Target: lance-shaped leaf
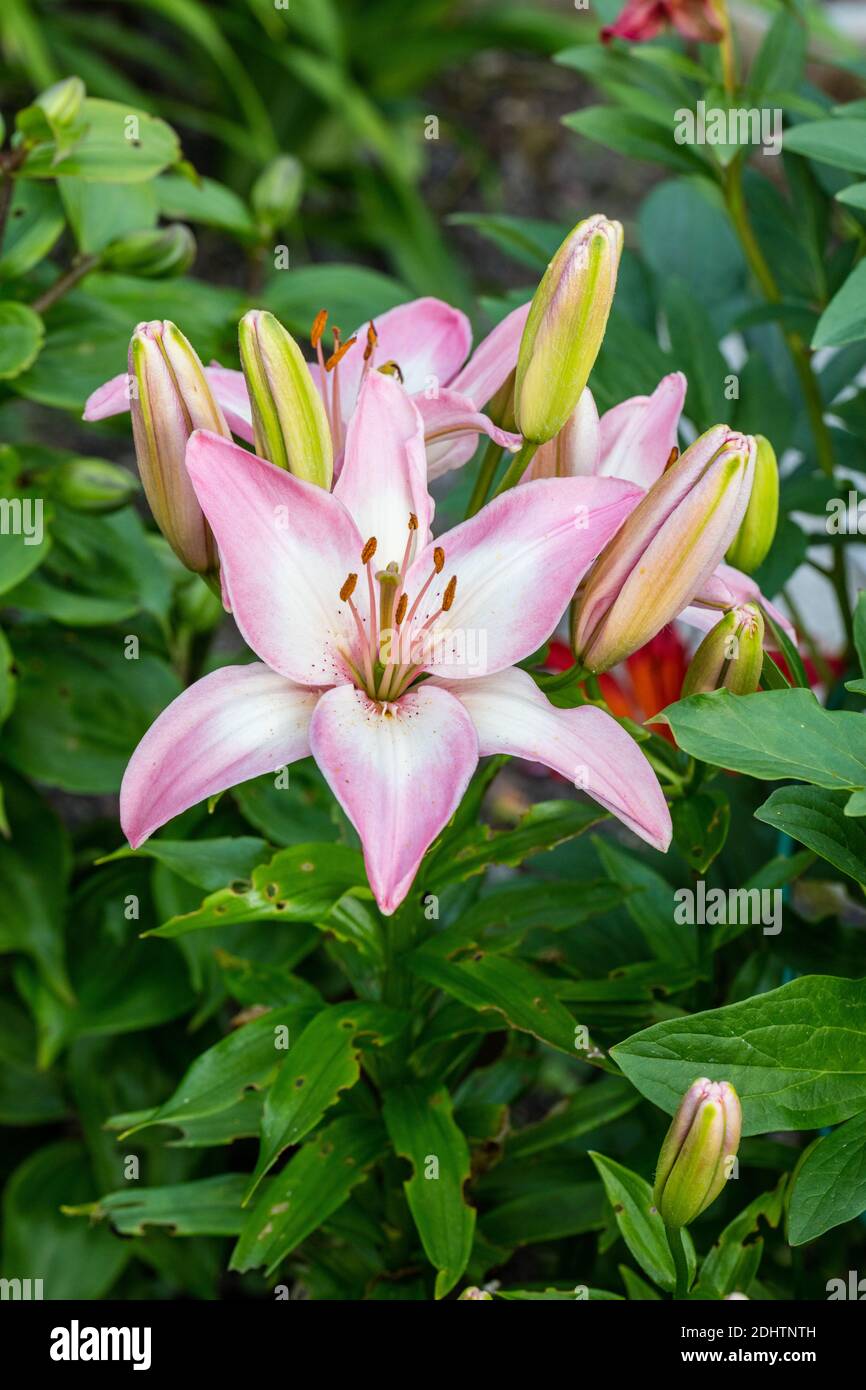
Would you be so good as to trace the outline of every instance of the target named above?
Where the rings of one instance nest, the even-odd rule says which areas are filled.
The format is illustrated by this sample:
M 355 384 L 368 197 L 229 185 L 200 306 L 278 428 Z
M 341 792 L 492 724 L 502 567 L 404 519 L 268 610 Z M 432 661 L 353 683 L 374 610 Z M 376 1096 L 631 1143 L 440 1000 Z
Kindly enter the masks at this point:
M 649 1277 L 665 1291 L 672 1292 L 676 1282 L 672 1256 L 669 1249 L 663 1221 L 653 1203 L 652 1187 L 643 1178 L 626 1167 L 598 1153 L 589 1152 L 601 1177 L 620 1232 L 632 1254 Z M 694 1246 L 687 1230 L 682 1231 L 690 1281 L 693 1276 L 696 1264 Z
M 237 881 L 248 878 L 254 868 L 268 857 L 268 845 L 263 839 L 250 836 L 226 836 L 210 839 L 173 841 L 153 838 L 135 851 L 125 846 L 96 862 L 103 863 L 129 857 L 150 857 L 195 886 L 209 892 L 220 889 L 231 883 L 237 888 Z
M 236 1104 L 248 1088 L 260 1089 L 268 1085 L 285 1059 L 294 1040 L 321 1008 L 316 991 L 309 985 L 307 998 L 295 1005 L 271 1010 L 241 1027 L 204 1052 L 193 1062 L 173 1095 L 162 1105 L 131 1121 L 119 1138 L 153 1125 L 185 1122 L 218 1113 Z M 110 1127 L 118 1128 L 118 1116 L 108 1122 Z
M 866 1210 L 866 1110 L 846 1122 L 830 1134 L 818 1139 L 806 1152 L 794 1173 L 787 1215 L 788 1241 L 793 1245 L 801 1245 L 818 1237 L 831 1228 L 853 1219 Z
M 242 1174 L 229 1173 L 190 1182 L 154 1188 L 126 1189 L 109 1194 L 95 1202 L 80 1206 L 60 1208 L 68 1217 L 86 1216 L 93 1222 L 107 1219 L 118 1234 L 130 1236 L 143 1235 L 148 1227 L 168 1227 L 175 1236 L 211 1235 L 216 1236 L 236 1235 L 245 1221 L 241 1203 L 245 1178 Z
M 622 1077 L 611 1076 L 602 1078 L 583 1087 L 567 1100 L 559 1104 L 540 1122 L 515 1131 L 508 1137 L 507 1148 L 510 1158 L 516 1155 L 523 1158 L 554 1145 L 563 1143 L 600 1128 L 627 1113 L 640 1103 L 639 1096 Z
M 348 1115 L 334 1121 L 300 1149 L 282 1171 L 262 1190 L 257 1201 L 247 1215 L 231 1260 L 231 1269 L 242 1272 L 265 1264 L 268 1275 L 278 1268 L 279 1262 L 342 1206 L 352 1189 L 387 1148 L 386 1133 L 378 1120 Z
M 450 1096 L 445 1089 L 411 1085 L 397 1088 L 386 1095 L 383 1110 L 384 1120 L 396 1152 L 413 1164 L 413 1174 L 404 1184 L 407 1200 L 427 1257 L 436 1269 L 435 1298 L 441 1298 L 451 1290 L 464 1272 L 471 1253 L 476 1213 L 465 1201 L 464 1186 L 470 1175 L 470 1153 L 464 1134 L 454 1120 Z
M 776 1229 L 782 1217 L 787 1174 L 782 1176 L 775 1190 L 763 1194 L 753 1201 L 727 1225 L 703 1263 L 699 1282 L 695 1290 L 696 1297 L 720 1299 L 735 1291 L 746 1293 L 759 1268 L 763 1249 L 763 1240 L 759 1234 L 761 1220 L 770 1228 Z
M 612 1056 L 641 1093 L 672 1115 L 686 1090 L 699 1075 L 732 1083 L 742 1102 L 744 1136 L 772 1131 L 812 1129 L 840 1122 L 866 1108 L 866 981 L 821 976 L 804 976 L 779 988 L 724 1007 L 656 1024 L 613 1047 Z
M 337 1101 L 341 1092 L 354 1085 L 360 1076 L 361 1054 L 358 1039 L 366 1035 L 379 1045 L 396 1038 L 407 1024 L 406 1015 L 386 1007 L 357 1001 L 334 1005 L 320 1011 L 305 1028 L 291 1050 L 266 1098 L 263 1115 L 259 1159 L 245 1196 L 246 1203 L 265 1174 L 285 1148 L 299 1143 L 319 1122 L 327 1109 Z
M 439 853 L 434 851 L 425 876 L 425 886 L 436 892 L 451 883 L 458 882 L 482 872 L 491 864 L 519 865 L 532 854 L 551 849 L 576 836 L 607 817 L 607 813 L 597 806 L 576 802 L 553 801 L 534 804 L 514 829 L 496 832 L 483 825 L 475 825 L 456 841 L 446 838 Z

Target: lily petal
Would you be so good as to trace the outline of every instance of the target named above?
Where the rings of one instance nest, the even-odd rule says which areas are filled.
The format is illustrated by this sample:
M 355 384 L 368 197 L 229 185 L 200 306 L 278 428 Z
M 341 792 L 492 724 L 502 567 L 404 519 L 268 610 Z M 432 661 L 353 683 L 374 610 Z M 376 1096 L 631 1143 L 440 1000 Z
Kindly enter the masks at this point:
M 516 365 L 520 343 L 530 307 L 529 301 L 507 315 L 480 344 L 464 367 L 450 383 L 452 389 L 470 397 L 479 406 L 483 406 L 492 399 Z
M 699 602 L 694 601 L 678 615 L 680 620 L 704 632 L 711 630 L 721 618 L 718 606 L 705 606 L 709 595 L 711 603 L 720 593 L 728 596 L 727 607 L 750 602 L 758 603 L 786 633 L 796 645 L 797 641 L 796 629 L 787 616 L 764 596 L 754 579 L 732 566 L 722 563 L 717 567 L 707 584 L 702 588 Z M 766 650 L 777 650 L 777 644 L 768 624 L 765 629 L 764 646 Z
M 419 521 L 414 543 L 416 551 L 429 543 L 433 504 L 427 490 L 427 469 L 422 418 L 396 379 L 375 372 L 368 374 L 349 425 L 343 466 L 333 493 L 349 510 L 363 538 L 377 537 L 376 568 L 384 568 L 390 560 L 401 563 L 407 542 L 410 513 Z
M 444 690 L 424 686 L 383 707 L 346 684 L 322 695 L 310 726 L 310 748 L 327 781 L 361 838 L 370 886 L 383 913 L 391 915 L 408 893 L 423 855 L 456 810 L 478 761 L 478 745 L 473 723 L 463 706 Z
M 430 400 L 423 391 L 412 398 L 424 422 L 424 432 L 427 449 L 428 475 L 431 480 L 464 463 L 475 451 L 478 435 L 483 433 L 504 448 L 515 452 L 522 444 L 522 436 L 499 428 L 489 417 L 478 411 L 469 396 L 444 387 Z M 458 440 L 468 448 L 456 449 L 451 446 Z
M 456 680 L 489 674 L 516 663 L 538 648 L 553 631 L 573 595 L 580 578 L 643 495 L 639 488 L 616 479 L 569 478 L 537 480 L 504 493 L 472 517 L 438 539 L 436 545 L 445 552 L 444 567 L 429 586 L 416 614 L 413 634 L 440 610 L 444 591 L 452 576 L 457 576 L 456 598 L 449 612 L 432 624 L 425 645 L 430 660 L 423 663 L 432 673 Z M 414 560 L 404 586 L 411 602 L 435 567 L 432 546 Z
M 405 388 L 411 394 L 426 389 L 434 382 L 441 386 L 449 384 L 466 358 L 471 346 L 471 327 L 465 314 L 437 298 L 424 297 L 396 307 L 373 319 L 377 337 L 374 366 L 380 367 L 389 362 L 397 362 Z M 356 341 L 339 363 L 341 404 L 344 421 L 351 417 L 362 379 L 368 324 L 364 323 L 356 331 Z
M 296 686 L 258 662 L 250 665 L 224 667 L 202 678 L 173 701 L 155 721 L 137 747 L 127 767 L 120 791 L 120 820 L 129 843 L 136 849 L 161 825 L 197 803 L 232 786 L 305 757 L 309 754 L 308 727 L 319 693 Z
M 195 431 L 186 450 L 186 466 L 202 508 L 217 539 L 224 585 L 238 628 L 250 647 L 274 670 L 303 685 L 325 686 L 348 678 L 346 657 L 355 647 L 355 627 L 348 609 L 338 597 L 349 571 L 359 571 L 363 541 L 345 506 L 326 490 L 301 480 L 211 432 Z M 366 589 L 358 585 L 357 608 L 366 613 Z
M 607 411 L 600 419 L 601 447 L 600 475 L 620 477 L 636 483 L 647 490 L 664 472 L 672 450 L 677 443 L 677 430 L 685 399 L 687 383 L 682 372 L 674 372 L 664 377 L 651 395 L 633 397 Z
M 672 833 L 670 813 L 656 775 L 638 745 L 608 713 L 590 705 L 569 709 L 554 708 L 527 672 L 513 668 L 481 679 L 453 683 L 436 682 L 456 696 L 468 710 L 477 731 L 480 755 L 506 753 L 546 765 L 585 791 L 649 844 L 663 852 L 668 848 Z
M 217 363 L 211 363 L 204 371 L 214 397 L 221 408 L 231 431 L 246 442 L 253 442 L 250 404 L 243 373 L 222 367 Z M 96 421 L 129 411 L 129 375 L 125 372 L 108 381 L 91 393 L 86 402 L 82 418 L 87 421 Z
M 522 479 L 524 483 L 536 478 L 548 477 L 593 476 L 601 474 L 601 437 L 599 416 L 594 398 L 589 388 L 584 388 L 574 410 L 557 435 L 539 448 Z

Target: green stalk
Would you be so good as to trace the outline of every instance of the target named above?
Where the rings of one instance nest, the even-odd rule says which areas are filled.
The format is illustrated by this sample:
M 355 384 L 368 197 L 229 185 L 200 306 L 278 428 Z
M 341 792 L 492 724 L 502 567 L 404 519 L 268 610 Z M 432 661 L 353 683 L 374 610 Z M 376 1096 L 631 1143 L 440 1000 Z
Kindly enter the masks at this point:
M 673 1296 L 674 1300 L 685 1300 L 688 1295 L 689 1280 L 688 1269 L 683 1240 L 682 1227 L 671 1227 L 665 1224 L 665 1231 L 674 1266 L 676 1283 L 675 1290 Z
M 486 501 L 503 451 L 502 446 L 496 444 L 494 440 L 490 439 L 485 450 L 467 510 L 466 519 L 472 517 L 482 508 Z
M 499 496 L 519 483 L 537 451 L 540 445 L 525 440 L 519 451 L 512 459 L 507 470 L 494 495 Z

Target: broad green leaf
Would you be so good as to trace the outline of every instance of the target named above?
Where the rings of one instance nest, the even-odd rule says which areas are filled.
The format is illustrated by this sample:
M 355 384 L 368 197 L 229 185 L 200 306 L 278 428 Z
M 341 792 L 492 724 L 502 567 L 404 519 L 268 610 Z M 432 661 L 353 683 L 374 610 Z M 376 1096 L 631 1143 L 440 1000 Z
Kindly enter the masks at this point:
M 807 27 L 798 14 L 783 11 L 775 16 L 764 36 L 759 50 L 748 75 L 748 86 L 756 94 L 796 91 L 801 81 L 807 42 Z
M 858 882 L 866 884 L 866 826 L 848 811 L 846 803 L 848 796 L 845 792 L 834 793 L 822 788 L 803 786 L 786 786 L 775 790 L 755 813 L 756 818 L 792 836 Z
M 339 898 L 352 887 L 366 882 L 361 856 L 356 850 L 333 844 L 301 844 L 282 849 L 269 862 L 254 867 L 251 876 L 252 886 L 243 892 L 231 887 L 210 894 L 198 910 L 173 918 L 154 931 L 156 936 L 173 937 L 192 931 L 245 922 L 269 920 L 322 924 Z
M 229 1266 L 242 1272 L 265 1264 L 268 1275 L 272 1273 L 286 1256 L 342 1206 L 351 1191 L 387 1148 L 387 1137 L 379 1120 L 348 1116 L 334 1121 L 300 1149 L 260 1194 L 256 1203 L 246 1217 Z
M 412 1176 L 403 1184 L 407 1200 L 427 1257 L 436 1270 L 435 1297 L 440 1299 L 451 1290 L 463 1274 L 471 1254 L 476 1213 L 466 1202 L 463 1189 L 470 1176 L 470 1155 L 465 1136 L 454 1119 L 451 1099 L 445 1087 L 406 1085 L 386 1091 L 383 1107 L 383 1119 L 396 1152 L 412 1164 Z
M 606 871 L 621 886 L 634 890 L 625 901 L 626 910 L 642 934 L 652 952 L 658 959 L 679 964 L 697 960 L 697 937 L 694 925 L 678 923 L 675 918 L 674 890 L 662 876 L 611 840 L 594 837 L 593 844 Z
M 546 1186 L 544 1190 L 528 1192 L 491 1209 L 484 1214 L 479 1223 L 482 1235 L 496 1245 L 509 1249 L 531 1244 L 556 1240 L 600 1229 L 604 1225 L 603 1198 L 597 1183 L 572 1181 L 555 1187 Z
M 57 192 L 53 187 L 18 181 L 15 186 L 0 258 L 0 281 L 15 281 L 22 277 L 48 254 L 62 233 L 65 224 L 63 212 Z
M 313 989 L 310 985 L 305 991 L 299 990 L 299 1003 L 286 1008 L 270 1010 L 240 1027 L 196 1058 L 176 1090 L 168 1100 L 128 1126 L 119 1138 L 153 1125 L 185 1122 L 213 1115 L 228 1109 L 241 1100 L 249 1088 L 265 1088 L 277 1073 L 295 1039 L 321 1006 Z M 117 1129 L 117 1116 L 107 1123 Z
M 338 824 L 333 796 L 311 759 L 300 765 L 291 765 L 286 786 L 285 775 L 277 786 L 274 774 L 267 774 L 233 788 L 232 796 L 247 821 L 273 844 L 281 847 L 315 841 L 326 842 L 338 839 Z
M 861 790 L 851 794 L 846 803 L 845 802 L 844 813 L 846 817 L 859 817 L 866 816 L 866 790 Z M 866 682 L 863 682 L 864 690 L 862 693 L 866 694 Z
M 36 1150 L 14 1171 L 8 1181 L 3 1198 L 4 1242 L 2 1277 L 9 1279 L 42 1279 L 42 1297 L 47 1300 L 100 1299 L 107 1295 L 130 1257 L 131 1250 L 108 1231 L 83 1222 L 70 1222 L 61 1211 L 62 1203 L 84 1203 L 93 1196 L 93 1185 L 85 1150 L 79 1143 L 63 1141 Z
M 839 1123 L 866 1107 L 866 982 L 823 976 L 804 976 L 773 990 L 727 1006 L 658 1023 L 616 1045 L 610 1054 L 641 1093 L 672 1115 L 688 1087 L 700 1075 L 733 1083 L 743 1105 L 743 1135 L 761 1134 L 777 1130 L 806 1130 Z
M 672 1256 L 669 1249 L 663 1220 L 653 1205 L 652 1187 L 640 1175 L 600 1153 L 590 1151 L 589 1155 L 599 1172 L 619 1230 L 634 1258 L 654 1283 L 667 1292 L 672 1292 L 676 1283 Z M 687 1230 L 682 1231 L 690 1277 L 694 1274 L 696 1262 L 693 1244 Z
M 245 204 L 229 187 L 205 177 L 196 183 L 181 175 L 168 173 L 162 175 L 155 181 L 154 190 L 160 214 L 168 220 L 191 221 L 218 228 L 242 239 L 254 238 L 256 234 L 255 225 Z
M 164 1141 L 164 1147 L 174 1149 L 194 1149 L 226 1146 L 241 1138 L 254 1139 L 259 1135 L 263 1101 L 261 1094 L 251 1091 L 224 1110 L 194 1119 L 176 1117 L 166 1123 L 165 1128 L 170 1132 Z M 117 1114 L 105 1123 L 105 1127 L 123 1131 L 133 1131 L 149 1123 L 150 1110 Z
M 801 123 L 785 131 L 784 138 L 784 150 L 805 156 L 827 164 L 860 173 L 866 173 L 866 120 L 841 117 Z
M 63 1119 L 68 1107 L 63 1095 L 59 1077 L 53 1073 L 36 1067 L 36 1038 L 31 1020 L 23 1010 L 9 999 L 0 999 L 0 1054 L 2 1061 L 0 1068 L 0 1124 L 11 1126 L 44 1124 Z
M 702 304 L 710 306 L 727 302 L 742 294 L 745 283 L 746 271 L 743 254 L 726 213 L 722 197 L 715 185 L 703 178 L 692 177 L 667 180 L 653 188 L 640 205 L 638 223 L 643 254 L 663 284 L 671 277 L 683 279 Z
M 130 233 L 153 228 L 158 218 L 157 201 L 151 184 L 107 183 L 93 183 L 84 178 L 63 177 L 59 179 L 57 187 L 79 250 L 82 254 L 91 255 L 100 253 L 112 242 Z M 30 185 L 40 190 L 42 185 Z
M 3 907 L 0 917 L 0 953 L 24 952 L 33 959 L 47 985 L 66 1001 L 72 997 L 64 960 L 63 921 L 71 856 L 65 828 L 49 807 L 26 782 L 4 771 L 5 812 L 11 832 L 8 838 L 0 837 L 0 897 Z
M 0 380 L 16 379 L 31 366 L 40 352 L 45 335 L 45 329 L 42 319 L 26 304 L 3 300 L 0 304 Z
M 484 825 L 479 825 L 452 840 L 446 836 L 427 864 L 424 880 L 425 886 L 434 892 L 451 883 L 460 881 L 483 871 L 491 864 L 519 865 L 529 856 L 550 849 L 580 834 L 591 826 L 606 818 L 607 813 L 595 805 L 566 801 L 552 801 L 533 804 L 513 830 L 494 831 Z
M 19 698 L 4 731 L 4 756 L 17 770 L 44 783 L 71 791 L 97 793 L 117 791 L 130 756 L 150 725 L 180 691 L 179 680 L 163 661 L 143 650 L 137 660 L 125 660 L 123 635 L 88 634 L 86 645 L 79 634 L 40 627 L 20 627 L 15 630 L 13 648 L 20 675 Z
M 407 1016 L 385 1006 L 357 1001 L 328 1006 L 314 1016 L 294 1043 L 265 1099 L 259 1157 L 245 1196 L 247 1202 L 264 1175 L 287 1147 L 297 1144 L 318 1124 L 326 1111 L 339 1099 L 341 1092 L 355 1085 L 361 1073 L 360 1039 L 365 1036 L 380 1046 L 398 1036 L 406 1026 Z
M 228 836 L 197 840 L 183 840 L 151 839 L 137 851 L 125 846 L 97 862 L 107 863 L 126 858 L 142 857 L 155 859 L 191 884 L 208 892 L 218 889 L 228 884 L 247 880 L 255 867 L 268 856 L 269 850 L 264 840 L 248 836 Z
M 120 1236 L 143 1236 L 150 1227 L 168 1227 L 173 1236 L 230 1236 L 238 1234 L 245 1220 L 241 1202 L 245 1178 L 243 1174 L 227 1173 L 188 1182 L 149 1188 L 130 1187 L 109 1194 L 90 1204 L 64 1207 L 67 1218 L 88 1217 L 88 1227 L 105 1219 Z
M 585 137 L 630 158 L 658 163 L 681 173 L 693 174 L 707 169 L 707 163 L 689 146 L 677 144 L 674 139 L 673 123 L 663 124 L 646 116 L 608 106 L 589 106 L 563 117 L 563 122 L 568 128 Z
M 454 213 L 447 220 L 453 225 L 467 226 L 475 230 L 516 261 L 542 273 L 570 230 L 568 225 L 502 214 Z
M 511 1132 L 507 1140 L 507 1155 L 524 1158 L 555 1145 L 566 1142 L 602 1127 L 632 1110 L 640 1101 L 633 1087 L 620 1076 L 601 1077 L 580 1088 L 574 1095 L 559 1103 L 539 1122 Z
M 723 849 L 729 832 L 731 816 L 730 803 L 723 792 L 711 789 L 690 794 L 672 803 L 671 810 L 675 843 L 685 859 L 697 873 L 704 874 Z
M 757 1273 L 763 1250 L 763 1240 L 759 1234 L 763 1220 L 770 1229 L 777 1229 L 783 1214 L 787 1175 L 783 1175 L 775 1189 L 756 1198 L 726 1226 L 703 1263 L 698 1284 L 694 1292 L 695 1297 L 722 1299 L 735 1291 L 746 1294 Z
M 852 271 L 835 294 L 823 312 L 815 329 L 812 344 L 812 348 L 837 347 L 866 339 L 866 262 L 861 261 Z
M 579 1058 L 581 1054 L 576 1050 L 577 1023 L 560 1001 L 551 982 L 522 962 L 477 950 L 464 959 L 456 960 L 441 956 L 428 945 L 412 953 L 407 960 L 412 972 L 472 1008 L 483 1012 L 492 1011 L 502 1016 L 505 1025 L 527 1032 L 557 1048 Z
M 829 1134 L 816 1140 L 803 1156 L 793 1175 L 787 1214 L 787 1233 L 790 1244 L 798 1246 L 815 1239 L 831 1229 L 855 1218 L 866 1210 L 866 1110 L 850 1119 Z
M 22 177 L 52 179 L 65 176 L 80 176 L 92 181 L 134 183 L 146 181 L 180 160 L 181 150 L 176 134 L 164 121 L 142 112 L 131 112 L 123 104 L 88 97 L 83 103 L 81 111 L 82 137 L 58 160 L 53 142 L 40 143 L 30 152 L 21 170 Z
M 790 689 L 737 697 L 724 690 L 693 696 L 669 706 L 659 715 L 670 724 L 680 749 L 710 764 L 769 780 L 796 779 L 834 790 L 866 787 L 866 742 L 863 738 L 862 715 L 850 711 L 826 711 L 809 690 Z
M 861 209 L 866 209 L 866 182 L 861 182 L 852 185 L 835 194 L 836 200 L 846 205 Z
M 862 673 L 866 677 L 866 589 L 859 594 L 853 616 L 854 637 L 857 654 Z

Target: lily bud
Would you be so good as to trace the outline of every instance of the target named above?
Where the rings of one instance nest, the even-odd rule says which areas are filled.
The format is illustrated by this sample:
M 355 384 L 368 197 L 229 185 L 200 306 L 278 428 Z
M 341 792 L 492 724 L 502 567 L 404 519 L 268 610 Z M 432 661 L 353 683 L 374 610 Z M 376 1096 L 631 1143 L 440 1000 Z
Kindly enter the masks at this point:
M 34 104 L 42 110 L 52 127 L 64 127 L 71 126 L 77 118 L 86 95 L 86 89 L 80 77 L 72 76 L 54 84 L 38 95 Z
M 155 522 L 183 564 L 190 570 L 204 574 L 215 571 L 218 563 L 216 545 L 185 468 L 186 443 L 194 430 L 201 428 L 231 438 L 226 421 L 210 390 L 199 358 L 185 336 L 169 320 L 139 324 L 132 337 L 129 353 L 129 371 L 132 386 L 130 404 L 133 432 L 140 475 Z
M 288 222 L 297 210 L 300 203 L 303 187 L 303 165 L 291 155 L 281 155 L 271 161 L 258 178 L 252 188 L 250 198 L 253 210 L 259 223 L 266 228 L 282 227 Z
M 734 695 L 752 694 L 757 690 L 763 662 L 764 621 L 756 604 L 748 603 L 727 613 L 704 638 L 696 650 L 685 676 L 680 698 L 725 687 Z
M 593 565 L 572 609 L 572 640 L 577 662 L 592 672 L 604 671 L 646 643 L 681 612 L 708 581 L 736 532 L 748 502 L 754 470 L 755 441 L 720 424 L 698 438 L 649 490 Z
M 100 256 L 100 268 L 119 273 L 154 279 L 183 275 L 193 263 L 196 253 L 196 241 L 190 229 L 182 224 L 171 224 L 161 228 L 134 232 L 110 244 Z
M 239 339 L 241 362 L 251 402 L 255 449 L 259 456 L 309 482 L 329 489 L 333 473 L 333 446 L 325 408 L 307 364 L 295 341 L 273 315 L 256 309 L 246 314 L 239 325 Z
M 705 1077 L 694 1082 L 681 1101 L 661 1148 L 656 1172 L 653 1201 L 665 1224 L 671 1227 L 683 1227 L 695 1220 L 718 1196 L 729 1176 L 729 1161 L 735 1156 L 739 1146 L 742 1123 L 741 1106 L 734 1087 L 728 1082 L 713 1082 Z
M 138 482 L 132 473 L 106 460 L 98 458 L 77 457 L 64 460 L 54 469 L 51 479 L 54 495 L 58 501 L 75 510 L 99 514 L 111 512 L 125 505 L 138 489 Z
M 777 459 L 771 443 L 763 436 L 756 437 L 757 448 L 754 480 L 747 510 L 733 543 L 726 555 L 727 562 L 746 573 L 752 573 L 760 566 L 770 549 L 776 533 L 779 499 L 779 479 Z
M 458 1296 L 458 1301 L 493 1301 L 492 1294 L 475 1286 L 469 1286 Z
M 570 233 L 549 264 L 533 298 L 519 350 L 515 388 L 515 410 L 519 430 L 530 443 L 540 444 L 555 437 L 571 414 L 589 378 L 603 338 L 614 294 L 623 238 L 622 226 L 598 214 L 579 223 Z

